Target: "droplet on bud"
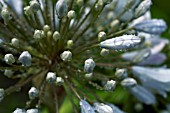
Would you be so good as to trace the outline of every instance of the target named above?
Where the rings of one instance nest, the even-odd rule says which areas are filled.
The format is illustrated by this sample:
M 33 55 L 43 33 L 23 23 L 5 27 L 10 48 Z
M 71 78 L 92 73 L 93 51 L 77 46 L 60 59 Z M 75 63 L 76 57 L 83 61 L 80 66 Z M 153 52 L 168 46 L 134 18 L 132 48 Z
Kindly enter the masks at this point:
M 4 56 L 4 60 L 7 64 L 12 65 L 15 61 L 15 59 L 13 55 L 11 54 L 7 54 Z
M 94 59 L 88 58 L 90 59 L 85 60 L 84 71 L 88 73 L 93 73 L 94 68 L 96 64 L 95 63 L 93 60 Z

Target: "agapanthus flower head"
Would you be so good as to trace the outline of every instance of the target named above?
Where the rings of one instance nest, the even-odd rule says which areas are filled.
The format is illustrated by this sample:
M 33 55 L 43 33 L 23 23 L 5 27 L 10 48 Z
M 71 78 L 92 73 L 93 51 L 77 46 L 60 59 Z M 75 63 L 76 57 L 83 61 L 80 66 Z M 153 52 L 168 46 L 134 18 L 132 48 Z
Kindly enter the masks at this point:
M 70 100 L 73 112 L 78 113 L 81 111 L 81 113 L 120 113 L 129 112 L 124 103 L 117 101 L 114 95 L 119 96 L 118 100 L 132 98 L 129 103 L 134 105 L 132 111 L 137 112 L 134 107 L 137 103 L 157 106 L 157 97 L 153 94 L 158 94 L 166 98 L 169 90 L 170 92 L 170 78 L 167 73 L 170 73 L 169 68 L 160 67 L 168 58 L 161 50 L 170 42 L 166 39 L 161 38 L 161 34 L 166 30 L 167 26 L 165 21 L 161 19 L 152 19 L 149 11 L 152 1 L 150 0 L 29 0 L 0 0 L 0 73 L 5 76 L 0 76 L 0 83 L 4 83 L 0 88 L 0 102 L 6 101 L 9 95 L 15 92 L 24 94 L 28 97 L 24 105 L 19 108 L 13 108 L 13 113 L 38 113 L 45 109 L 51 113 L 60 113 L 64 105 L 64 101 Z M 109 103 L 101 96 L 102 92 L 110 95 L 109 101 L 112 102 L 113 96 L 113 104 Z M 118 106 L 124 110 L 120 110 L 115 104 L 119 104 Z M 25 99 L 18 99 L 21 101 L 25 101 Z M 8 110 L 6 107 L 2 109 Z

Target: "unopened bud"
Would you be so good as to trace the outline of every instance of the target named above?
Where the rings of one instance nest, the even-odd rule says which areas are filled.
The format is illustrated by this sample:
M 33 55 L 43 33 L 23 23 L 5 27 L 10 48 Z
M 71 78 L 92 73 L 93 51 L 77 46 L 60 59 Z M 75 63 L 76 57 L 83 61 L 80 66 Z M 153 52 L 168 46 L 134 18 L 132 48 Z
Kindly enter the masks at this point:
M 4 60 L 7 64 L 12 65 L 15 61 L 15 59 L 13 55 L 11 54 L 7 54 L 4 56 Z
M 37 98 L 39 95 L 39 90 L 37 88 L 33 87 L 32 87 L 29 91 L 28 93 L 29 97 L 31 100 Z
M 74 10 L 70 10 L 67 14 L 67 17 L 70 19 L 72 19 L 76 17 L 76 14 Z
M 53 34 L 53 39 L 54 41 L 58 41 L 60 38 L 60 33 L 57 31 L 56 30 Z
M 20 55 L 18 60 L 22 63 L 23 66 L 31 66 L 31 63 L 32 59 L 31 55 L 28 51 L 24 51 L 24 53 L 23 51 L 21 55 Z
M 116 81 L 112 80 L 109 81 L 108 80 L 104 87 L 105 90 L 108 91 L 113 91 L 115 89 L 116 85 Z
M 61 59 L 66 62 L 69 61 L 71 61 L 72 57 L 72 53 L 69 51 L 64 51 L 60 56 Z
M 67 15 L 68 9 L 67 2 L 66 4 L 65 0 L 58 0 L 57 4 L 56 5 L 56 12 L 59 18 L 62 18 Z
M 109 53 L 109 49 L 105 49 L 103 48 L 100 53 L 101 57 L 102 55 L 103 57 L 108 55 Z
M 56 82 L 57 85 L 60 86 L 64 83 L 64 82 L 63 78 L 59 77 L 57 77 Z
M 46 81 L 49 83 L 54 83 L 56 80 L 56 74 L 52 72 L 48 72 L 46 77 Z
M 106 39 L 106 33 L 104 32 L 99 32 L 98 36 L 98 40 L 99 42 L 105 39 Z
M 84 67 L 84 71 L 88 73 L 93 73 L 94 68 L 96 64 L 95 63 L 93 60 L 93 59 L 90 58 L 86 60 L 85 63 Z

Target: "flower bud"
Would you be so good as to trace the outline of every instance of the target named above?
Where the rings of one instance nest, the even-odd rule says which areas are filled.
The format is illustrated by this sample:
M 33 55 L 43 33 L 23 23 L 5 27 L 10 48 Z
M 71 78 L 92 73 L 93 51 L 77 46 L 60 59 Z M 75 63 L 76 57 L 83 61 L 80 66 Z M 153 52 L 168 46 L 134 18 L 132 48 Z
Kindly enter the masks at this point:
M 18 60 L 22 63 L 23 66 L 31 66 L 32 57 L 31 56 L 29 52 L 28 51 L 24 51 L 24 53 L 23 51 L 21 55 L 20 55 Z
M 88 58 L 90 59 L 85 60 L 84 71 L 88 73 L 93 73 L 94 68 L 96 64 L 95 63 L 93 60 L 94 59 Z
M 10 78 L 10 76 L 11 78 L 14 72 L 11 70 L 5 69 L 4 74 L 6 76 Z
M 19 41 L 17 38 L 13 38 L 11 41 L 11 44 L 16 47 L 20 46 Z
M 89 103 L 84 100 L 80 100 L 80 101 L 79 105 L 80 103 L 81 113 L 95 113 L 94 109 Z
M 35 109 L 29 109 L 25 112 L 28 113 L 40 113 L 38 109 L 34 108 Z
M 117 38 L 108 39 L 104 41 L 103 41 L 100 43 L 100 47 L 103 48 L 107 49 L 120 51 L 128 49 L 133 48 L 137 45 L 139 45 L 141 42 L 141 38 L 137 37 L 139 36 L 131 35 L 122 35 L 124 36 L 115 37 Z
M 40 8 L 40 4 L 36 1 L 34 0 L 29 2 L 31 10 L 32 10 L 32 12 L 36 13 Z
M 137 84 L 137 81 L 133 78 L 125 78 L 125 79 L 121 81 L 121 85 L 125 87 L 131 87 Z
M 135 2 L 135 0 L 128 0 L 125 6 L 125 10 L 127 10 L 131 9 Z
M 66 4 L 65 0 L 58 0 L 57 4 L 56 5 L 56 12 L 59 18 L 62 18 L 67 15 L 68 9 L 67 2 Z
M 42 31 L 40 30 L 35 30 L 34 32 L 34 36 L 33 37 L 38 40 L 39 39 L 41 39 L 42 33 Z
M 29 15 L 33 14 L 32 10 L 30 6 L 26 6 L 25 8 L 24 6 L 24 11 L 25 15 L 29 16 Z
M 71 61 L 72 57 L 72 53 L 69 51 L 64 51 L 60 56 L 61 59 L 66 62 L 69 61 Z
M 128 72 L 127 74 L 127 69 L 117 69 L 115 73 L 115 76 L 120 79 L 122 79 L 126 77 L 127 77 Z
M 76 0 L 76 4 L 79 6 L 82 6 L 84 2 L 83 0 Z
M 115 30 L 119 27 L 120 23 L 120 21 L 116 19 L 117 20 L 113 20 L 110 25 L 110 27 L 114 30 Z
M 150 20 L 146 20 L 140 23 L 135 25 L 135 29 L 138 31 L 139 31 L 152 34 L 159 35 L 164 32 L 167 28 L 167 26 L 165 21 L 161 19 L 154 19 Z
M 96 112 L 97 110 L 97 113 L 114 113 L 112 108 L 108 105 L 101 103 L 94 103 L 94 108 Z
M 39 95 L 39 90 L 37 88 L 33 87 L 32 86 L 28 93 L 30 99 L 32 100 L 38 97 Z
M 54 41 L 58 41 L 60 38 L 60 33 L 57 31 L 56 30 L 53 34 L 53 39 Z
M 4 89 L 0 88 L 0 102 L 3 100 L 5 92 Z
M 76 17 L 76 14 L 74 10 L 70 10 L 67 14 L 67 17 L 70 19 L 72 19 Z
M 67 46 L 70 50 L 73 46 L 73 40 L 68 40 L 67 42 Z
M 105 55 L 106 57 L 109 53 L 109 51 L 110 50 L 106 49 L 103 48 L 100 53 L 100 55 L 104 57 Z
M 8 21 L 12 19 L 11 12 L 9 11 L 10 10 L 4 7 L 3 9 L 2 7 L 1 15 L 4 20 L 4 21 Z
M 4 56 L 4 60 L 7 64 L 12 65 L 15 61 L 15 59 L 13 55 L 11 54 L 7 54 Z
M 56 82 L 57 85 L 60 86 L 64 83 L 64 79 L 60 77 L 57 77 Z
M 106 33 L 104 32 L 99 32 L 98 36 L 98 40 L 99 42 L 105 39 L 106 39 Z
M 135 18 L 137 18 L 141 16 L 147 12 L 149 10 L 152 3 L 152 1 L 150 0 L 143 0 L 135 10 L 135 15 L 134 13 Z
M 85 76 L 86 79 L 91 79 L 93 75 L 93 73 L 86 73 Z
M 43 28 L 44 31 L 47 32 L 50 30 L 50 26 L 49 25 L 45 25 Z
M 104 87 L 105 90 L 108 91 L 113 91 L 115 89 L 116 85 L 116 81 L 112 80 L 109 81 L 108 80 Z
M 97 11 L 100 10 L 103 6 L 104 5 L 103 0 L 97 0 L 99 1 L 95 4 L 95 8 Z
M 46 81 L 49 83 L 54 83 L 56 80 L 56 74 L 52 72 L 48 72 L 46 77 Z
M 26 110 L 24 109 L 16 108 L 16 110 L 11 113 L 26 113 Z

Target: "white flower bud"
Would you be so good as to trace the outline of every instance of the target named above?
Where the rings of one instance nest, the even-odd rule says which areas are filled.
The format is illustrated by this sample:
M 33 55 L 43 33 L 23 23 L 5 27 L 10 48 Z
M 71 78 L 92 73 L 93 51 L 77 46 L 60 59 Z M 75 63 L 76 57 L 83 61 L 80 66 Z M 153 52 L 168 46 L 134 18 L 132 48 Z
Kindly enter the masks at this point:
M 35 30 L 34 32 L 34 36 L 33 37 L 38 40 L 39 39 L 41 39 L 42 35 L 42 31 L 40 30 Z
M 85 72 L 89 73 L 93 73 L 94 68 L 96 64 L 95 63 L 93 60 L 94 59 L 88 58 L 90 59 L 85 60 L 84 69 Z
M 34 0 L 29 2 L 31 10 L 32 10 L 32 12 L 36 13 L 40 8 L 40 4 L 36 1 Z
M 25 112 L 28 113 L 40 113 L 38 109 L 34 108 L 35 109 L 29 109 Z
M 115 30 L 119 27 L 120 23 L 120 21 L 116 19 L 117 20 L 113 20 L 110 24 L 110 27 L 114 30 Z
M 60 38 L 60 33 L 57 31 L 56 30 L 53 34 L 53 39 L 54 41 L 58 41 Z
M 94 108 L 97 112 L 98 113 L 114 113 L 112 108 L 108 105 L 101 103 L 94 103 Z
M 67 15 L 68 9 L 67 2 L 66 4 L 65 0 L 58 0 L 57 4 L 56 5 L 56 12 L 59 18 L 62 18 Z
M 115 76 L 120 79 L 127 77 L 127 73 L 128 75 L 127 70 L 128 69 L 116 69 Z
M 106 39 L 106 33 L 104 32 L 99 32 L 98 37 L 98 41 L 102 41 L 102 40 Z
M 104 87 L 105 90 L 108 91 L 113 91 L 115 89 L 116 85 L 116 81 L 112 80 L 109 81 L 108 80 Z
M 147 12 L 150 8 L 151 4 L 152 6 L 152 1 L 150 0 L 143 0 L 135 10 L 135 16 L 134 14 L 135 18 L 137 18 L 141 16 Z
M 61 59 L 66 62 L 69 61 L 71 61 L 72 57 L 72 53 L 69 51 L 64 51 L 60 56 Z
M 26 110 L 24 109 L 16 108 L 16 110 L 11 113 L 26 113 Z
M 20 46 L 19 41 L 17 38 L 13 38 L 11 41 L 11 43 L 12 45 L 17 47 Z
M 12 65 L 15 61 L 15 59 L 13 55 L 11 54 L 7 54 L 4 56 L 4 60 L 7 64 Z
M 30 99 L 32 100 L 38 97 L 39 95 L 39 90 L 37 88 L 33 87 L 32 86 L 28 93 Z
M 100 53 L 100 55 L 104 57 L 105 55 L 106 57 L 109 53 L 109 51 L 110 50 L 106 49 L 103 48 Z
M 48 72 L 46 77 L 46 81 L 49 83 L 54 83 L 56 80 L 56 74 L 52 72 Z
M 4 95 L 5 93 L 4 89 L 0 88 L 0 102 L 4 99 Z
M 72 19 L 76 17 L 76 14 L 74 10 L 70 10 L 67 14 L 67 17 L 70 19 Z
M 125 87 L 129 87 L 133 86 L 137 84 L 137 81 L 133 78 L 125 78 L 125 79 L 121 81 L 121 85 Z
M 43 28 L 44 31 L 47 32 L 50 30 L 50 26 L 49 25 L 45 25 Z
M 9 11 L 10 10 L 4 7 L 3 9 L 2 7 L 1 15 L 4 20 L 4 21 L 8 21 L 12 19 L 11 12 Z
M 10 78 L 10 76 L 11 78 L 14 72 L 11 70 L 5 69 L 4 74 L 6 76 Z
M 67 46 L 70 50 L 73 46 L 73 40 L 68 40 L 67 42 Z
M 18 60 L 22 63 L 23 66 L 31 66 L 32 57 L 31 56 L 29 52 L 27 51 L 26 51 L 22 52 L 23 53 L 19 56 Z
M 56 85 L 60 86 L 64 83 L 64 79 L 60 77 L 57 77 L 56 81 Z

